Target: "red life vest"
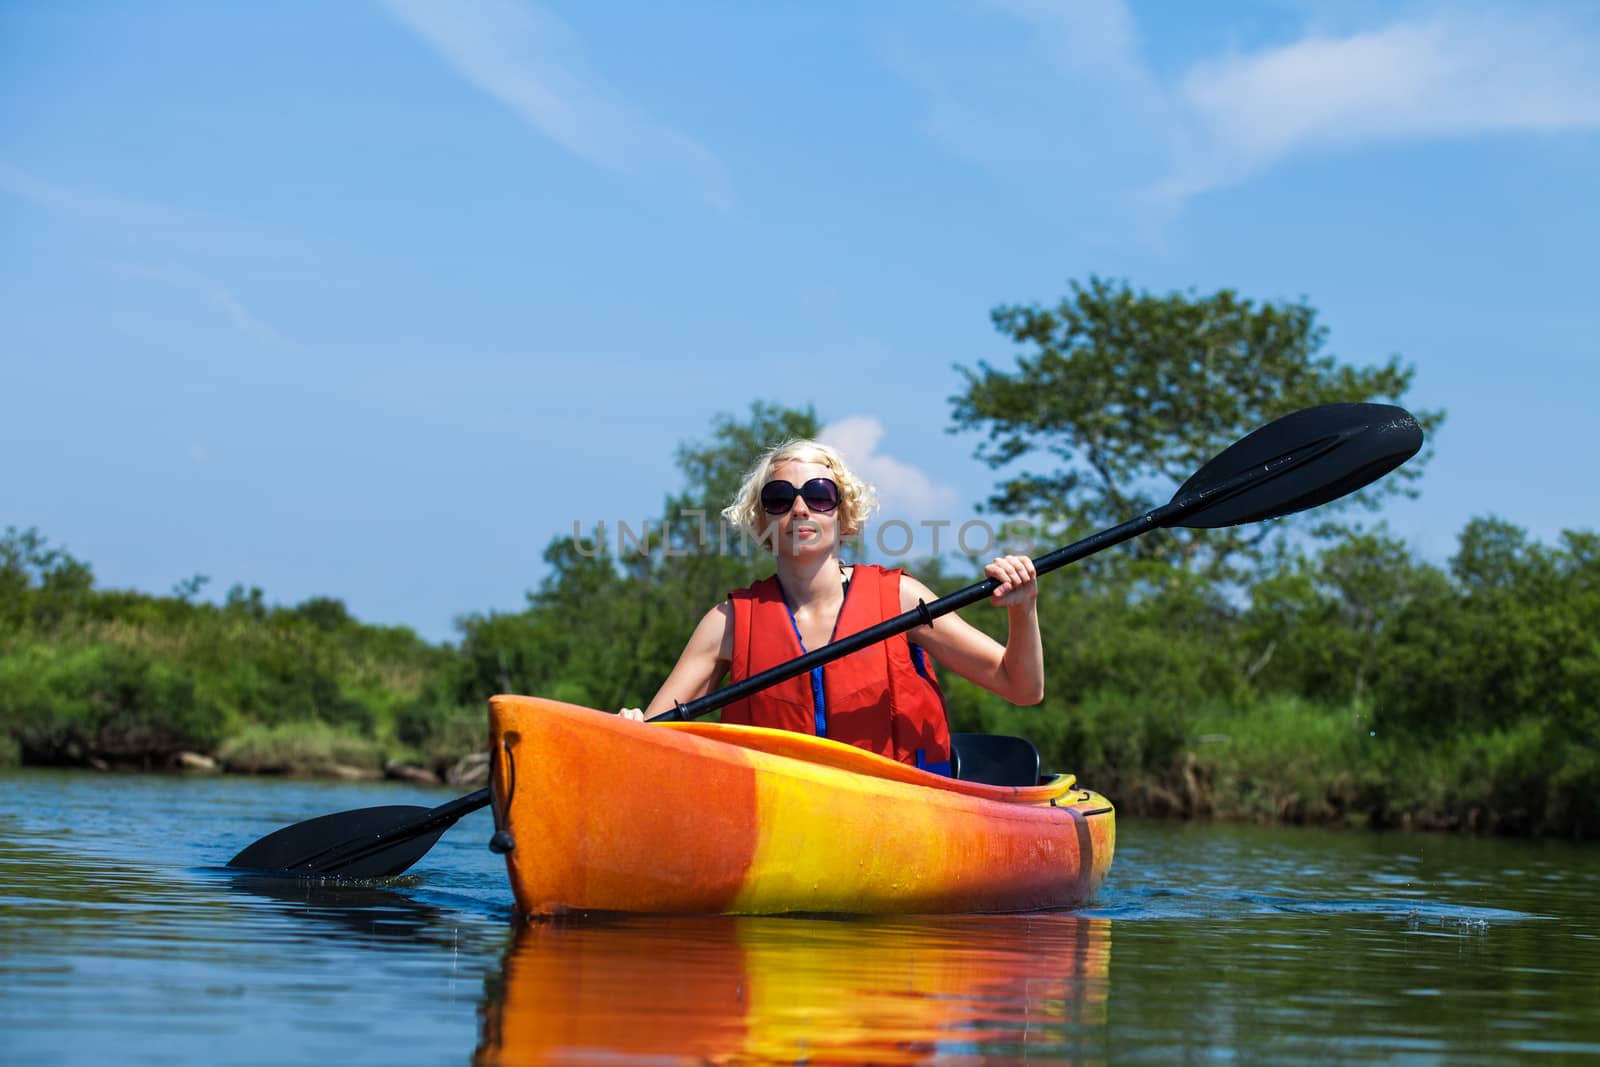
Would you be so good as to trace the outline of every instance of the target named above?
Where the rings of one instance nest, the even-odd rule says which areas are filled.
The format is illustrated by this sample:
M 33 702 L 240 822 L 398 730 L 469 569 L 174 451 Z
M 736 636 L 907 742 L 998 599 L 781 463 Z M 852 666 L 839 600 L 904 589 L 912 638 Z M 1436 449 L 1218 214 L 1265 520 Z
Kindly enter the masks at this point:
M 902 633 L 761 691 L 724 709 L 723 722 L 777 728 L 836 739 L 926 769 L 949 774 L 950 744 L 944 701 L 929 657 Z M 796 623 L 775 575 L 730 594 L 734 623 L 731 681 L 736 682 L 804 654 Z M 831 639 L 841 639 L 901 614 L 900 581 L 903 571 L 856 564 Z

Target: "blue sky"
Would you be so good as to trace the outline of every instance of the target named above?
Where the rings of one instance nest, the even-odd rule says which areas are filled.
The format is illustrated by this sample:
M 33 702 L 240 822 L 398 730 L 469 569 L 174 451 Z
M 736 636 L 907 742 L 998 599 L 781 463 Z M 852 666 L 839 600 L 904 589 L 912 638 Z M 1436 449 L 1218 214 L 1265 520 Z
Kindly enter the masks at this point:
M 815 407 L 854 461 L 879 483 L 888 516 L 962 519 L 995 482 L 967 435 L 946 434 L 957 365 L 1014 357 L 987 317 L 1001 303 L 1050 302 L 1093 272 L 1153 290 L 1234 288 L 1258 300 L 1306 299 L 1331 329 L 1330 351 L 1363 365 L 1397 353 L 1418 368 L 1411 406 L 1449 410 L 1419 502 L 1389 510 L 1390 524 L 1430 558 L 1444 560 L 1469 517 L 1497 513 L 1543 539 L 1600 525 L 1594 461 L 1600 194 L 1600 7 L 1586 3 L 1078 3 L 1023 0 L 855 4 L 445 3 L 70 3 L 6 0 L 0 17 L 0 525 L 32 526 L 94 565 L 101 584 L 165 592 L 189 574 L 262 586 L 274 602 L 338 595 L 361 617 L 448 639 L 458 613 L 520 607 L 552 537 L 598 520 L 642 522 L 678 484 L 672 449 L 759 398 Z

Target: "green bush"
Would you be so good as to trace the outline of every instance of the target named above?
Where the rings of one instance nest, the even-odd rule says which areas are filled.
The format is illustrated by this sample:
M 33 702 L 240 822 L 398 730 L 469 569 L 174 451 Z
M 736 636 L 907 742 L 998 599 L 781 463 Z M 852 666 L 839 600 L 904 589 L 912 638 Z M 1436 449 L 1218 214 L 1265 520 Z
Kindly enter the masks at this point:
M 442 721 L 422 749 L 423 763 L 441 774 L 468 754 L 487 752 L 489 745 L 487 711 L 458 710 Z
M 488 744 L 487 709 L 449 707 L 425 702 L 414 702 L 399 709 L 395 715 L 395 739 L 409 748 L 413 757 L 439 772 L 447 769 L 468 754 L 486 751 Z
M 188 749 L 208 750 L 220 734 L 222 723 L 217 710 L 198 700 L 191 677 L 181 668 L 140 651 L 111 645 L 61 646 L 33 643 L 14 648 L 0 658 L 0 705 L 9 734 L 25 762 L 40 764 L 82 764 L 93 758 L 161 766 L 175 753 Z
M 321 722 L 298 722 L 270 725 L 252 725 L 223 742 L 216 756 L 229 771 L 264 774 L 323 774 L 342 766 L 369 771 L 379 771 L 384 765 L 384 749 L 372 739 L 347 732 Z
M 1222 817 L 1269 821 L 1323 822 L 1340 820 L 1360 810 L 1363 796 L 1361 787 L 1371 755 L 1366 749 L 1371 741 L 1363 709 L 1326 706 L 1287 696 L 1260 700 L 1238 710 L 1213 712 L 1200 716 L 1193 739 L 1194 773 L 1204 781 L 1208 809 Z

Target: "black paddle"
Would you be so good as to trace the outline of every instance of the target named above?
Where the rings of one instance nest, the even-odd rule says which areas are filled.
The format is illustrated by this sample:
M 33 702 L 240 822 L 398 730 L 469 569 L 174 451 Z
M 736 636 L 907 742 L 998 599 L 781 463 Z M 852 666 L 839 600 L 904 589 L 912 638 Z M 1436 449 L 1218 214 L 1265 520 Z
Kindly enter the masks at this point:
M 1164 527 L 1216 528 L 1276 518 L 1323 504 L 1364 487 L 1405 462 L 1421 448 L 1423 432 L 1412 415 L 1400 407 L 1376 404 L 1330 404 L 1290 413 L 1249 434 L 1209 461 L 1177 491 L 1170 503 L 1034 560 L 1041 575 L 1147 532 Z M 399 874 L 418 860 L 450 825 L 466 814 L 491 803 L 487 788 L 432 809 L 412 806 L 373 807 L 322 816 L 278 830 L 238 853 L 227 866 L 290 875 L 377 878 Z M 690 702 L 655 717 L 659 721 L 687 720 L 704 714 L 831 661 L 989 597 L 1000 584 L 993 578 L 973 585 Z

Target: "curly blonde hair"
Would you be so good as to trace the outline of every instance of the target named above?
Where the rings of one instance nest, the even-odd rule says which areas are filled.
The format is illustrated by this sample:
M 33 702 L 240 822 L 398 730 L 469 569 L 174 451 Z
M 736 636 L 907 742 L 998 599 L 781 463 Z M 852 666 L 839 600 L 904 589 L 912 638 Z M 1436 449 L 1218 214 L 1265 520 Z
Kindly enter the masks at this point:
M 818 463 L 827 466 L 839 489 L 841 500 L 837 512 L 840 537 L 850 537 L 862 531 L 870 511 L 878 504 L 875 488 L 852 473 L 840 454 L 831 447 L 811 439 L 789 439 L 762 452 L 749 470 L 733 501 L 721 514 L 730 525 L 744 531 L 771 550 L 773 546 L 764 535 L 770 520 L 761 505 L 760 496 L 762 487 L 770 480 L 776 467 L 792 461 Z

